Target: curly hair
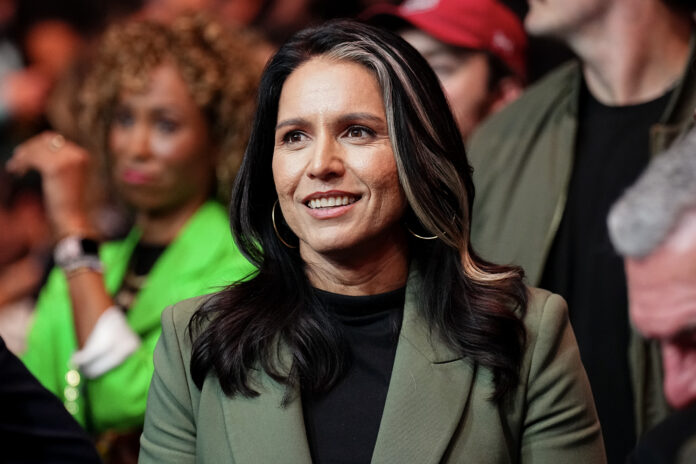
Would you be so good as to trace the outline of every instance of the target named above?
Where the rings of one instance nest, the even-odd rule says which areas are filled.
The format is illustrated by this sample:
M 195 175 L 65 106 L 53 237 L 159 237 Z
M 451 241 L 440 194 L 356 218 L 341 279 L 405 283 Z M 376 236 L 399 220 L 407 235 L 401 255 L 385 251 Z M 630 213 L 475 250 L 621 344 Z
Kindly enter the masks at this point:
M 243 30 L 226 28 L 205 15 L 200 13 L 183 15 L 168 25 L 150 21 L 130 21 L 112 26 L 103 37 L 80 95 L 80 107 L 79 122 L 81 131 L 89 135 L 94 149 L 105 159 L 108 152 L 108 132 L 119 95 L 123 90 L 138 92 L 146 89 L 152 70 L 164 63 L 172 63 L 178 70 L 192 97 L 207 119 L 213 141 L 220 151 L 216 173 L 218 180 L 218 196 L 226 201 L 232 181 L 241 161 L 248 137 L 255 105 L 256 91 L 263 66 L 257 39 Z

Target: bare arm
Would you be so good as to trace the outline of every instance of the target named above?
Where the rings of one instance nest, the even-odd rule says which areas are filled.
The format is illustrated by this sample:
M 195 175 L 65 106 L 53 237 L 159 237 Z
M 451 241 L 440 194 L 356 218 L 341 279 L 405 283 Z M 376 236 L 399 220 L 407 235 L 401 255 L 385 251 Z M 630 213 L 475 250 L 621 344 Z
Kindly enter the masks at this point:
M 90 222 L 85 204 L 86 187 L 91 155 L 84 149 L 73 143 L 66 141 L 58 134 L 51 132 L 45 132 L 28 140 L 16 149 L 13 156 L 7 164 L 7 170 L 20 176 L 33 169 L 41 174 L 45 207 L 56 241 L 69 236 L 97 237 L 96 229 Z M 101 272 L 86 268 L 67 274 L 78 343 L 79 347 L 83 347 L 99 318 L 105 310 L 114 304 L 106 289 Z

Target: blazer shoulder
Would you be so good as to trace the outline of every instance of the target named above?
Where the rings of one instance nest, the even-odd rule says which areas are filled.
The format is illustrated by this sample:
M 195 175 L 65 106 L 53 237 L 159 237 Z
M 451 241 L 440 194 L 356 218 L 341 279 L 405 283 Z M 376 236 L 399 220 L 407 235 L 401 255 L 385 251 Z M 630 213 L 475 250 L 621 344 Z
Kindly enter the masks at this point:
M 528 287 L 528 302 L 525 314 L 523 320 L 525 324 L 528 335 L 532 343 L 541 335 L 548 335 L 552 328 L 554 332 L 561 331 L 565 325 L 569 322 L 567 303 L 561 296 L 540 288 Z
M 527 286 L 528 298 L 528 311 L 534 314 L 542 312 L 548 307 L 553 311 L 567 310 L 567 305 L 563 297 L 550 291 L 540 288 Z
M 195 312 L 204 304 L 212 298 L 216 294 L 207 294 L 183 300 L 166 308 L 163 312 L 161 317 L 163 333 L 172 334 L 176 334 L 177 338 L 181 339 L 183 335 L 187 332 L 189 324 Z
M 580 65 L 575 59 L 560 66 L 526 89 L 521 96 L 503 109 L 485 120 L 474 132 L 467 146 L 475 153 L 489 145 L 501 142 L 501 134 L 509 136 L 508 131 L 527 130 L 531 127 L 548 118 L 547 112 L 562 109 L 559 104 L 573 94 L 572 89 L 579 83 L 580 73 Z

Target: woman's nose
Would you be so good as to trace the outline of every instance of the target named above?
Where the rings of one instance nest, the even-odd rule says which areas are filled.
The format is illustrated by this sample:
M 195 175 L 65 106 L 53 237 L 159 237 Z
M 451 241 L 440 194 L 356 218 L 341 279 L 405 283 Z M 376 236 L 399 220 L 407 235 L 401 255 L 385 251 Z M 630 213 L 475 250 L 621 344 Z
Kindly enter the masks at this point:
M 133 126 L 130 132 L 130 135 L 127 140 L 125 150 L 132 159 L 147 159 L 152 155 L 150 139 L 150 132 L 147 126 L 143 124 Z
M 307 175 L 311 178 L 316 178 L 326 180 L 335 177 L 339 177 L 343 175 L 345 171 L 344 160 L 344 151 L 340 143 L 332 137 L 328 136 L 319 136 L 315 142 L 308 168 Z

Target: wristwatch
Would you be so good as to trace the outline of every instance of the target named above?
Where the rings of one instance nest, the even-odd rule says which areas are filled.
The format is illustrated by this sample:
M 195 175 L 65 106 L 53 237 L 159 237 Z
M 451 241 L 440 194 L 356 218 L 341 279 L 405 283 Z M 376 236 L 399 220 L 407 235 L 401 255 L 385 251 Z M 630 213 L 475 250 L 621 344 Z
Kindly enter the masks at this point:
M 81 268 L 88 268 L 98 272 L 102 272 L 103 268 L 98 255 L 99 243 L 95 240 L 75 235 L 64 237 L 59 241 L 54 250 L 54 260 L 57 266 L 68 272 Z

